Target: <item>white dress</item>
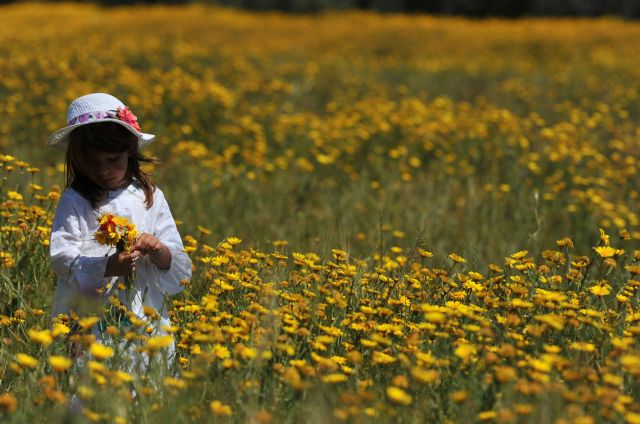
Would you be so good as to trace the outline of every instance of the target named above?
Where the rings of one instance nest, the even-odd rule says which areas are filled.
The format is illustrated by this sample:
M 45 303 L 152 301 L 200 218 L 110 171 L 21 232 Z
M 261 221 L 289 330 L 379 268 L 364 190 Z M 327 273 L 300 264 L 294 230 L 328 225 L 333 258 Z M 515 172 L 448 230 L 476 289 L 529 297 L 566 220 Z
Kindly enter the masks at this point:
M 156 188 L 153 196 L 154 200 L 152 208 L 146 209 L 144 191 L 134 182 L 125 188 L 108 192 L 107 198 L 94 209 L 89 201 L 73 189 L 67 188 L 62 195 L 57 207 L 52 229 L 50 244 L 50 257 L 52 269 L 57 274 L 57 284 L 52 312 L 54 317 L 62 313 L 67 314 L 72 311 L 80 312 L 89 305 L 104 305 L 109 295 L 117 294 L 120 301 L 140 319 L 150 320 L 144 316 L 144 306 L 150 306 L 158 312 L 161 318 L 153 325 L 155 334 L 164 334 L 162 327 L 170 325 L 164 299 L 179 292 L 184 288 L 180 281 L 191 278 L 191 261 L 184 248 L 169 207 L 161 190 Z M 99 226 L 97 218 L 106 212 L 129 219 L 140 233 L 146 232 L 156 236 L 171 252 L 171 264 L 169 270 L 161 270 L 145 255 L 136 262 L 136 273 L 137 287 L 130 304 L 124 291 L 117 291 L 117 280 L 124 277 L 104 277 L 108 256 L 115 252 L 114 248 L 98 244 L 94 236 Z M 101 287 L 109 288 L 100 296 L 95 293 Z

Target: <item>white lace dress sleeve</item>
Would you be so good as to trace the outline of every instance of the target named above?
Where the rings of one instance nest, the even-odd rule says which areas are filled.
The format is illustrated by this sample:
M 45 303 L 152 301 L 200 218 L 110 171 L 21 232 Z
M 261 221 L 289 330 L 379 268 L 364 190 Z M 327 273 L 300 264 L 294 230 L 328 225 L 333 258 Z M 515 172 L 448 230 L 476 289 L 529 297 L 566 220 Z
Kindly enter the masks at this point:
M 96 256 L 94 252 L 87 252 L 83 247 L 83 236 L 81 228 L 83 217 L 82 205 L 78 203 L 78 196 L 67 190 L 62 196 L 57 207 L 53 223 L 50 242 L 50 257 L 52 269 L 57 275 L 59 279 L 65 281 L 71 286 L 75 286 L 81 291 L 87 293 L 95 293 L 95 289 L 105 284 L 109 281 L 104 275 L 108 258 L 103 255 Z

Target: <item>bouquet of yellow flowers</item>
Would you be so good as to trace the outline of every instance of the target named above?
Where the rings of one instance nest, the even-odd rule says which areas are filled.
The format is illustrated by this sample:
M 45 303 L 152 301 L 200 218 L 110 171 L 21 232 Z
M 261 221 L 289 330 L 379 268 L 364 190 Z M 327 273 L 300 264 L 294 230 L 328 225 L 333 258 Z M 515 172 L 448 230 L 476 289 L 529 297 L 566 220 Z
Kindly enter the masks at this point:
M 112 214 L 104 214 L 98 218 L 99 228 L 95 234 L 96 241 L 101 245 L 105 245 L 115 247 L 117 252 L 129 252 L 137 237 L 138 233 L 134 224 L 130 222 L 127 218 L 116 216 Z
M 104 214 L 98 218 L 99 227 L 94 236 L 96 241 L 101 245 L 115 247 L 117 252 L 125 252 L 130 253 L 132 247 L 138 235 L 135 225 L 126 218 L 109 214 Z M 127 300 L 131 303 L 135 290 L 135 275 L 125 276 L 125 282 L 124 287 L 119 284 L 119 289 L 126 289 Z M 121 313 L 116 312 L 111 309 L 109 314 L 119 323 L 126 323 L 127 319 L 123 317 Z

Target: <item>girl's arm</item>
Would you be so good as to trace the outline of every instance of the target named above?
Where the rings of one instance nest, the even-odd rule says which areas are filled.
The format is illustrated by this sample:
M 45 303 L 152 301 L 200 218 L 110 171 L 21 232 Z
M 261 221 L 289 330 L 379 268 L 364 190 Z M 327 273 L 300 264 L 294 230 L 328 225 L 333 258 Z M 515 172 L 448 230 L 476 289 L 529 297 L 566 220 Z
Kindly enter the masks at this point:
M 183 290 L 184 286 L 180 283 L 185 280 L 190 280 L 192 268 L 191 261 L 185 251 L 177 228 L 169 207 L 161 190 L 157 187 L 154 193 L 154 203 L 151 209 L 149 210 L 155 219 L 155 223 L 152 236 L 159 241 L 162 246 L 157 250 L 150 254 L 149 258 L 155 265 L 155 280 L 161 292 L 170 295 L 175 294 Z M 144 234 L 140 234 L 139 241 L 143 238 Z
M 90 256 L 91 252 L 82 251 L 83 241 L 80 226 L 80 220 L 82 216 L 82 212 L 77 203 L 77 198 L 71 193 L 67 191 L 62 195 L 57 207 L 52 227 L 50 243 L 50 260 L 52 269 L 60 279 L 64 280 L 84 292 L 94 292 L 99 287 L 106 284 L 105 273 L 108 258 L 94 252 L 94 256 Z

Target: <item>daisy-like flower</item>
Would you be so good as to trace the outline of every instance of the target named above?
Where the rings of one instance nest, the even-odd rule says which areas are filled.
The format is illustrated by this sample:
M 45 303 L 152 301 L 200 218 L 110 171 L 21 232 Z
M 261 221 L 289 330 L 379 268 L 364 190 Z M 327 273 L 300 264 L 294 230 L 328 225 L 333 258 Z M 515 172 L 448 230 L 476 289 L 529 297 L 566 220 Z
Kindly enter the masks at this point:
M 99 360 L 104 360 L 110 358 L 114 353 L 113 349 L 107 346 L 103 345 L 99 343 L 93 343 L 90 347 L 90 352 L 93 357 Z
M 69 369 L 72 364 L 72 360 L 64 356 L 53 355 L 48 358 L 48 362 L 55 371 L 59 372 L 63 372 Z
M 400 405 L 405 405 L 403 406 L 410 405 L 413 401 L 413 397 L 403 390 L 397 387 L 393 386 L 389 386 L 386 390 L 387 398 L 393 403 Z

